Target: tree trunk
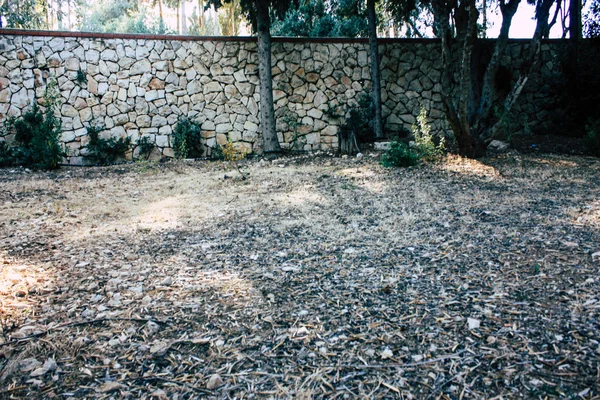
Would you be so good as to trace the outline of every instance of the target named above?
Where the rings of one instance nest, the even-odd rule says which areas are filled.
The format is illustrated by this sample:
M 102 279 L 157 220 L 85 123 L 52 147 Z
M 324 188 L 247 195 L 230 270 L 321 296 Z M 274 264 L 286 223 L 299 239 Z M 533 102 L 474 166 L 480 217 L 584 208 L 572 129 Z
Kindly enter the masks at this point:
M 450 11 L 446 2 L 439 0 L 432 3 L 435 21 L 435 26 L 436 34 L 441 38 L 442 50 L 442 62 L 443 64 L 441 82 L 441 90 L 442 104 L 447 120 L 456 139 L 460 155 L 468 157 L 474 157 L 476 152 L 476 145 L 470 133 L 468 124 L 462 123 L 462 119 L 453 100 L 453 89 L 452 82 L 454 70 L 452 52 L 452 40 L 450 22 Z M 467 97 L 470 91 L 468 87 L 461 87 L 461 93 L 467 90 Z M 465 76 L 465 69 L 460 72 Z M 461 98 L 459 98 L 459 104 L 461 104 Z M 470 77 L 470 72 L 469 73 L 466 77 Z M 465 27 L 464 32 L 468 29 Z
M 177 31 L 180 35 L 181 34 L 180 15 L 180 1 L 182 0 L 178 0 L 176 4 L 176 13 L 177 27 Z
M 570 4 L 569 17 L 570 18 L 569 25 L 569 32 L 571 40 L 576 43 L 580 40 L 582 35 L 581 12 L 581 0 L 570 0 Z
M 159 14 L 160 19 L 164 21 L 163 14 L 162 0 L 158 0 Z
M 372 100 L 374 111 L 373 129 L 375 134 L 375 139 L 382 139 L 384 135 L 382 116 L 381 91 L 381 77 L 378 47 L 377 32 L 377 18 L 375 10 L 375 0 L 367 0 L 369 39 L 371 66 L 372 88 Z
M 270 26 L 269 5 L 268 0 L 255 0 L 258 43 L 258 58 L 259 62 L 260 94 L 261 123 L 264 151 L 265 153 L 280 152 L 280 147 L 277 135 L 274 112 L 271 63 L 271 45 Z
M 186 8 L 186 2 L 187 1 L 183 0 L 181 2 L 181 33 L 184 35 L 188 34 L 187 33 L 187 20 L 185 6 Z
M 508 42 L 509 30 L 514 16 L 521 0 L 510 0 L 507 4 L 503 1 L 500 2 L 500 9 L 502 16 L 502 20 L 500 32 L 495 44 L 494 50 L 485 72 L 484 76 L 479 104 L 474 124 L 476 131 L 482 130 L 490 115 L 494 99 L 496 95 L 495 80 L 505 50 Z

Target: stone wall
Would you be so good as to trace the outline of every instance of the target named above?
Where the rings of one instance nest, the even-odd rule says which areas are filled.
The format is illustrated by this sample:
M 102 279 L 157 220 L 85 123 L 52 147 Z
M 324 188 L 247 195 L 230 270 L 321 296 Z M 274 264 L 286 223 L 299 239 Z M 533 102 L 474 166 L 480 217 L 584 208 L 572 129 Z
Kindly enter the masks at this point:
M 57 80 L 61 103 L 59 111 L 63 126 L 62 139 L 68 150 L 67 163 L 78 164 L 86 163 L 87 126 L 103 126 L 103 136 L 130 136 L 134 143 L 141 137 L 148 137 L 157 147 L 157 155 L 174 157 L 172 129 L 181 117 L 188 117 L 201 123 L 207 154 L 213 146 L 231 141 L 243 151 L 260 153 L 262 149 L 259 115 L 257 44 L 252 38 L 208 39 L 189 37 L 145 37 L 133 35 L 104 35 L 45 33 L 28 34 L 0 31 L 0 121 L 19 116 L 36 101 L 43 99 L 47 83 L 52 79 Z M 367 41 L 361 40 L 323 40 L 274 39 L 272 51 L 273 88 L 279 139 L 282 147 L 300 150 L 338 149 L 338 133 L 349 107 L 355 105 L 362 94 L 369 92 L 371 83 Z M 440 91 L 441 60 L 439 42 L 432 40 L 383 40 L 380 49 L 381 54 L 383 111 L 386 132 L 390 134 L 408 132 L 422 106 L 426 108 L 434 132 L 443 134 L 448 129 L 442 113 Z M 529 126 L 537 124 L 536 95 L 544 81 L 533 77 L 517 108 L 526 113 Z M 513 70 L 523 48 L 523 42 L 514 42 L 503 62 Z M 543 68 L 553 70 L 551 47 L 545 43 Z

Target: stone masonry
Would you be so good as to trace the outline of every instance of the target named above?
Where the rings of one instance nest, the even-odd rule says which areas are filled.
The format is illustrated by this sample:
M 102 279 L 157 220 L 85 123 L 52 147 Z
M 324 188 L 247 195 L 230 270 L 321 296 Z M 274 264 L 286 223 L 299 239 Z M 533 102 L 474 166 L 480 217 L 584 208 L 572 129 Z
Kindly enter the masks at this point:
M 68 151 L 67 163 L 86 164 L 87 126 L 102 126 L 102 136 L 131 137 L 134 144 L 141 137 L 148 137 L 161 157 L 174 157 L 172 129 L 183 116 L 201 123 L 206 151 L 230 141 L 243 152 L 262 152 L 259 111 L 257 43 L 251 38 L 212 39 L 192 38 L 144 37 L 132 35 L 82 35 L 78 36 L 6 34 L 0 36 L 0 121 L 21 116 L 34 102 L 43 99 L 48 81 L 56 79 L 60 93 L 59 115 L 62 120 L 62 139 Z M 278 134 L 282 147 L 297 150 L 337 150 L 338 136 L 349 107 L 356 105 L 360 96 L 369 92 L 371 83 L 368 44 L 365 40 L 322 40 L 274 39 L 272 51 L 273 85 Z M 409 132 L 422 107 L 426 109 L 434 133 L 445 134 L 447 128 L 441 105 L 440 89 L 441 61 L 439 43 L 435 41 L 386 40 L 381 43 L 382 94 L 385 129 L 388 134 Z M 537 111 L 532 105 L 538 86 L 528 87 L 518 108 L 535 116 Z M 524 46 L 517 43 L 511 46 L 505 65 L 518 57 Z M 127 157 L 135 157 L 135 148 Z M 537 123 L 534 118 L 529 120 L 529 125 Z

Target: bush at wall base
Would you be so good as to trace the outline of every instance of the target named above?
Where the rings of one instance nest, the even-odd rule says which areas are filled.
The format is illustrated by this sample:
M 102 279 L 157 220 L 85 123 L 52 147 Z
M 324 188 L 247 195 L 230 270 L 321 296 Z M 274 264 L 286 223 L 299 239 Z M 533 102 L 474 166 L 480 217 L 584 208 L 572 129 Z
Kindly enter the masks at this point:
M 15 131 L 15 137 L 16 147 L 10 148 L 4 143 L 1 153 L 2 163 L 9 165 L 18 164 L 38 169 L 55 169 L 59 167 L 63 158 L 66 154 L 59 142 L 59 138 L 61 129 L 61 121 L 55 116 L 53 107 L 48 107 L 45 114 L 36 103 L 29 112 L 25 112 L 21 118 L 9 120 L 9 126 Z
M 197 158 L 202 157 L 203 153 L 202 135 L 202 131 L 199 123 L 184 117 L 179 120 L 173 131 L 173 146 L 176 157 L 180 159 L 191 158 Z
M 87 129 L 90 140 L 87 146 L 85 147 L 87 151 L 87 156 L 92 158 L 99 164 L 105 165 L 113 163 L 119 159 L 125 157 L 125 153 L 131 148 L 131 137 L 121 137 L 117 139 L 110 137 L 106 139 L 100 137 L 99 134 L 103 129 L 102 127 L 96 127 L 90 126 Z

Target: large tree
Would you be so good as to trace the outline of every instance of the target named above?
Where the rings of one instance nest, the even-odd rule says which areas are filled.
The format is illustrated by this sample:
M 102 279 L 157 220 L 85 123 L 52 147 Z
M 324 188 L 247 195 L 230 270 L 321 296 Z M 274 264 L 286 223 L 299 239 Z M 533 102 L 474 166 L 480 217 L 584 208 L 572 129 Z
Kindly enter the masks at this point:
M 271 36 L 270 32 L 271 24 L 271 12 L 281 14 L 294 2 L 290 0 L 241 0 L 241 6 L 257 35 L 258 43 L 259 90 L 260 99 L 261 124 L 263 143 L 263 148 L 265 153 L 272 153 L 280 151 L 280 145 L 277 135 L 273 99 L 272 77 L 271 66 Z M 217 9 L 225 3 L 230 3 L 234 0 L 210 0 L 208 4 L 213 4 Z
M 370 55 L 371 63 L 371 74 L 372 80 L 371 99 L 374 110 L 373 129 L 376 139 L 382 139 L 384 135 L 382 116 L 381 91 L 381 76 L 379 56 L 377 34 L 377 16 L 375 8 L 375 4 L 376 0 L 367 0 L 367 7 L 369 34 Z
M 431 0 L 435 23 L 434 32 L 441 39 L 443 68 L 441 83 L 442 89 L 442 102 L 446 117 L 457 141 L 460 154 L 470 157 L 483 155 L 488 142 L 500 135 L 502 121 L 511 111 L 526 83 L 540 54 L 541 40 L 548 36 L 551 25 L 550 11 L 556 0 L 539 0 L 536 4 L 536 27 L 534 35 L 523 57 L 516 82 L 510 88 L 507 95 L 498 103 L 496 79 L 507 44 L 509 30 L 521 0 L 498 0 L 502 19 L 500 33 L 495 42 L 492 54 L 487 64 L 482 59 L 476 60 L 483 64 L 484 73 L 481 82 L 477 81 L 473 68 L 473 51 L 477 38 L 477 22 L 479 13 L 475 0 Z M 494 106 L 499 110 L 499 114 L 493 115 Z M 454 73 L 458 75 L 458 83 L 454 83 Z

